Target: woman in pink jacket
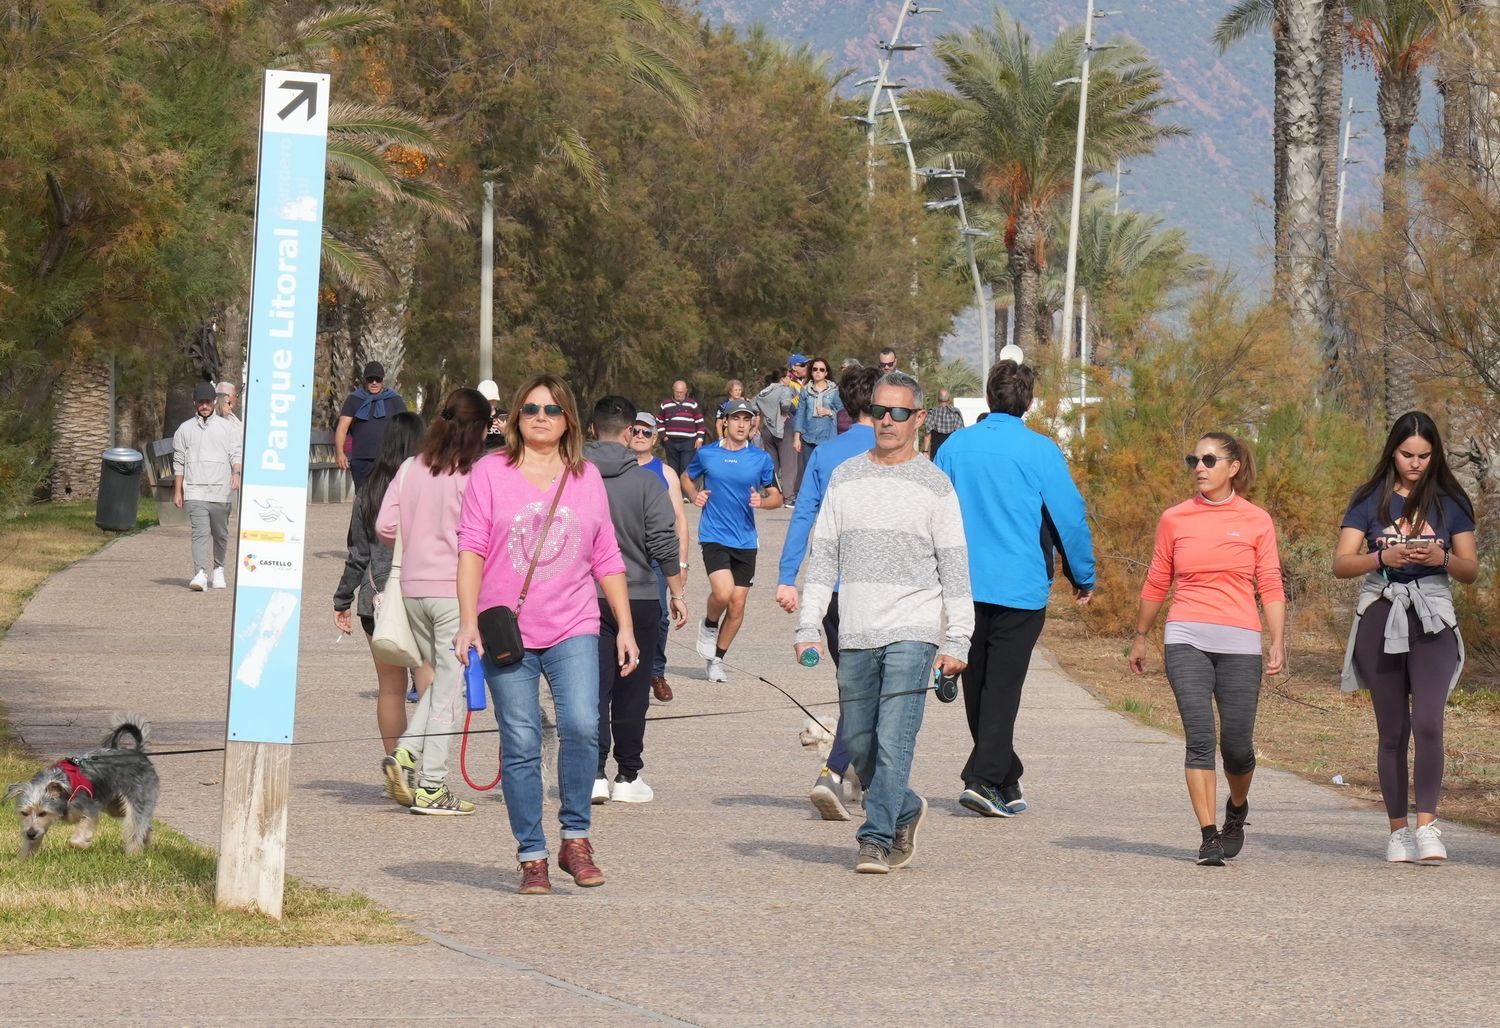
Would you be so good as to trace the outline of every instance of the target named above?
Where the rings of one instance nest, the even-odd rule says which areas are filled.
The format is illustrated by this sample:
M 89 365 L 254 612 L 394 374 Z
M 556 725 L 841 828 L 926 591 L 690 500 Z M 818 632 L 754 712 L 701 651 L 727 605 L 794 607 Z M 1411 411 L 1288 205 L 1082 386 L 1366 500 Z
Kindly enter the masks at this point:
M 456 582 L 459 558 L 458 529 L 463 499 L 474 465 L 484 454 L 484 440 L 490 418 L 490 403 L 475 389 L 459 389 L 452 392 L 425 435 L 417 455 L 404 463 L 386 492 L 375 529 L 382 540 L 394 548 L 399 531 L 403 549 L 400 564 L 400 586 L 410 624 L 423 660 L 433 668 L 433 683 L 419 701 L 395 750 L 382 762 L 388 796 L 420 815 L 469 815 L 475 810 L 472 802 L 455 797 L 447 785 L 452 734 L 461 729 L 463 704 L 462 672 L 450 644 L 460 624 Z
M 460 624 L 454 646 L 466 662 L 471 645 L 483 654 L 479 613 L 502 605 L 516 612 L 524 652 L 520 660 L 502 667 L 485 658 L 484 668 L 500 726 L 504 797 L 522 871 L 521 894 L 549 894 L 548 852 L 542 821 L 540 675 L 546 675 L 557 710 L 561 843 L 557 865 L 583 887 L 602 885 L 605 877 L 594 863 L 590 839 L 591 793 L 598 757 L 599 619 L 596 581 L 618 624 L 616 656 L 623 673 L 632 673 L 638 660 L 624 566 L 615 536 L 604 485 L 598 470 L 582 458 L 583 432 L 572 393 L 563 381 L 551 375 L 534 375 L 518 390 L 506 428 L 506 446 L 477 464 L 465 498 L 459 532 L 458 589 Z M 523 605 L 518 601 L 533 563 L 535 568 Z

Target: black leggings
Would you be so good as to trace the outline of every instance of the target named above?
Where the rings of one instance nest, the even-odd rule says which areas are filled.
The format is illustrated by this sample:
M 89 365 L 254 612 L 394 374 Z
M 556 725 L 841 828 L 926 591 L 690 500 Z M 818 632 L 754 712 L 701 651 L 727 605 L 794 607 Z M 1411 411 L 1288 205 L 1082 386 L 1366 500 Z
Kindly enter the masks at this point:
M 1407 753 L 1411 738 L 1415 735 L 1414 779 L 1418 812 L 1436 814 L 1444 765 L 1443 718 L 1450 683 L 1458 663 L 1458 643 L 1451 627 L 1435 634 L 1424 634 L 1417 614 L 1407 610 L 1410 652 L 1405 654 L 1384 653 L 1384 629 L 1393 605 L 1383 598 L 1370 605 L 1361 617 L 1355 638 L 1354 663 L 1369 689 L 1379 737 L 1377 764 L 1380 787 L 1390 820 L 1404 820 L 1408 815 Z
M 1241 775 L 1250 773 L 1256 766 L 1253 732 L 1257 712 L 1262 670 L 1262 655 L 1209 653 L 1187 644 L 1173 643 L 1165 646 L 1166 673 L 1177 702 L 1186 738 L 1186 767 L 1190 769 L 1215 770 L 1215 731 L 1214 706 L 1217 701 L 1219 720 L 1219 745 L 1226 774 Z

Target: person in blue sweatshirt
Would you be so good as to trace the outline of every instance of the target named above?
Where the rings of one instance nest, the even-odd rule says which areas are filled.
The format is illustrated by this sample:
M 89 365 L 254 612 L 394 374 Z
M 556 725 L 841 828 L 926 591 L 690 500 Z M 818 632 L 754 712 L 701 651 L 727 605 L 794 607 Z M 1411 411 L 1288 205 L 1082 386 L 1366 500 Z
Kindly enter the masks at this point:
M 875 447 L 875 433 L 868 409 L 875 384 L 883 373 L 878 368 L 854 366 L 845 370 L 838 385 L 843 407 L 855 421 L 847 431 L 834 436 L 815 448 L 802 477 L 801 502 L 796 508 L 789 524 L 780 560 L 776 601 L 788 613 L 797 613 L 799 603 L 796 579 L 807 552 L 809 539 L 834 469 L 845 461 Z M 843 796 L 845 778 L 851 759 L 841 731 L 836 731 L 833 746 L 809 797 L 824 820 L 850 820 L 850 815 Z M 839 660 L 838 631 L 838 594 L 835 590 L 822 624 L 829 654 L 837 667 Z
M 952 434 L 933 461 L 949 477 L 957 492 L 967 538 L 976 621 L 962 691 L 974 746 L 962 772 L 961 805 L 987 817 L 1010 817 L 1028 809 L 1021 785 L 1024 764 L 1014 748 L 1014 729 L 1031 653 L 1042 631 L 1057 552 L 1079 606 L 1090 602 L 1095 582 L 1095 565 L 1084 503 L 1056 443 L 1026 427 L 1021 419 L 1033 400 L 1034 374 L 1030 366 L 1003 359 L 991 369 L 986 387 L 989 417 Z

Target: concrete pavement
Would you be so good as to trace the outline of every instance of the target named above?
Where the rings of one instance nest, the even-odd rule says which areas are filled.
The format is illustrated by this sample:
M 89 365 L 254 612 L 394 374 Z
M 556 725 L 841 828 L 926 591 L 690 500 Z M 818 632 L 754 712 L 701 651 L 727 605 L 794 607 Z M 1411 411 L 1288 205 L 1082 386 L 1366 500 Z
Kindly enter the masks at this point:
M 419 947 L 54 954 L 0 959 L 0 979 L 12 986 L 4 1018 L 74 1017 L 80 1011 L 22 983 L 40 978 L 87 983 L 89 1018 L 119 1009 L 125 1019 L 443 1020 L 830 1024 L 873 1019 L 920 1023 L 1111 1024 L 1279 1021 L 1492 1024 L 1500 965 L 1492 935 L 1500 914 L 1500 838 L 1445 825 L 1452 861 L 1444 868 L 1384 865 L 1383 812 L 1278 771 L 1257 776 L 1246 851 L 1226 869 L 1200 869 L 1190 860 L 1198 838 L 1181 779 L 1181 742 L 1109 712 L 1040 653 L 1034 662 L 1018 733 L 1033 811 L 1013 820 L 979 819 L 956 805 L 968 737 L 960 706 L 929 702 L 912 780 L 933 806 L 914 866 L 885 878 L 852 874 L 855 823 L 820 822 L 804 798 L 819 766 L 796 742 L 803 717 L 772 689 L 741 671 L 725 686 L 708 685 L 685 628 L 670 653 L 676 700 L 654 715 L 779 708 L 758 713 L 664 721 L 648 728 L 646 777 L 658 794 L 654 804 L 595 807 L 595 841 L 609 884 L 586 892 L 561 883 L 551 898 L 515 897 L 514 845 L 497 792 L 477 798 L 479 814 L 469 819 L 415 818 L 380 796 L 378 740 L 313 745 L 374 735 L 374 676 L 361 638 L 338 641 L 328 600 L 341 568 L 348 506 L 311 510 L 288 870 L 312 882 L 372 895 L 435 940 Z M 162 527 L 118 542 L 47 583 L 0 646 L 0 700 L 38 753 L 58 756 L 96 740 L 112 710 L 142 710 L 153 720 L 157 749 L 222 744 L 230 596 L 187 592 L 188 530 Z M 771 601 L 786 512 L 761 514 L 762 558 L 746 628 L 729 661 L 774 680 L 808 703 L 835 698 L 831 665 L 806 671 L 791 658 L 791 621 Z M 221 760 L 213 756 L 162 757 L 162 819 L 208 845 L 217 845 Z M 479 769 L 493 773 L 493 735 L 470 747 Z M 701 617 L 704 578 L 695 558 L 688 602 Z M 150 998 L 120 1006 L 121 990 Z

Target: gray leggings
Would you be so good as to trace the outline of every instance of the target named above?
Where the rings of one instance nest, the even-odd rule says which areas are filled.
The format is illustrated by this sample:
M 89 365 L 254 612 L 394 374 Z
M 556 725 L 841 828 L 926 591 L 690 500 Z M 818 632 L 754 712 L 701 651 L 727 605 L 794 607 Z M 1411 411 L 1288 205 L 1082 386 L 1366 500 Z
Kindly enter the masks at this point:
M 1217 700 L 1220 725 L 1219 745 L 1226 774 L 1249 774 L 1256 766 L 1253 732 L 1257 711 L 1262 669 L 1261 655 L 1208 653 L 1190 645 L 1173 643 L 1165 647 L 1166 673 L 1177 702 L 1186 738 L 1186 768 L 1214 771 L 1216 738 L 1214 704 Z
M 1384 633 L 1392 602 L 1382 599 L 1370 605 L 1361 616 L 1355 638 L 1354 661 L 1370 692 L 1379 738 L 1377 762 L 1379 782 L 1389 818 L 1399 821 L 1407 818 L 1409 801 L 1406 754 L 1415 735 L 1413 770 L 1417 811 L 1436 815 L 1444 768 L 1443 718 L 1449 687 L 1458 659 L 1457 639 L 1451 627 L 1434 634 L 1425 634 L 1416 613 L 1407 610 L 1410 653 L 1394 654 L 1384 652 Z

